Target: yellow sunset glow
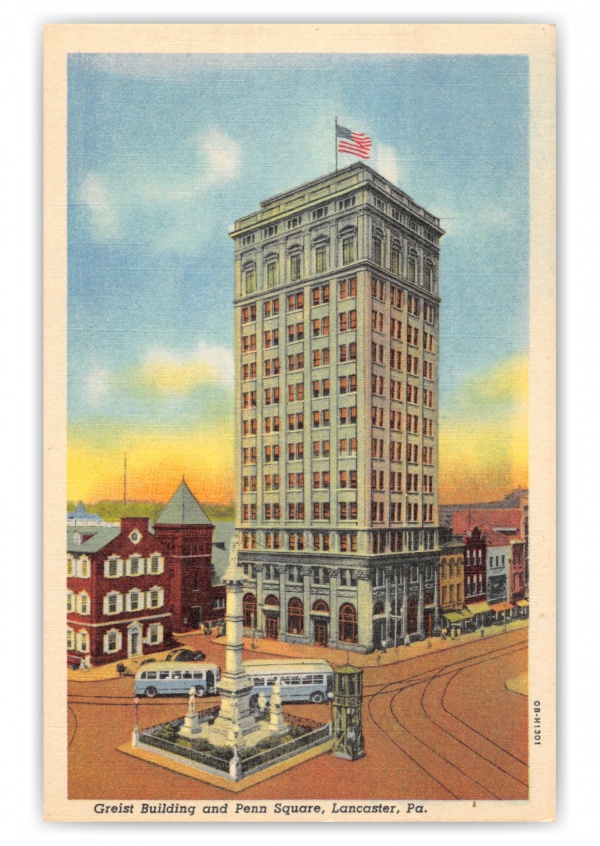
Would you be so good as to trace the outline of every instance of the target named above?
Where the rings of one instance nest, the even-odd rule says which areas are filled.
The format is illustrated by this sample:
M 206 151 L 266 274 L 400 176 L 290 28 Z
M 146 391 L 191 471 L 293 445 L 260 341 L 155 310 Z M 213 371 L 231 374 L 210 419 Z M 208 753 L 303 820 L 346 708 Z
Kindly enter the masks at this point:
M 233 432 L 213 430 L 200 435 L 196 432 L 132 432 L 111 426 L 110 443 L 90 445 L 84 434 L 73 435 L 69 440 L 67 476 L 67 498 L 91 503 L 104 499 L 121 499 L 123 495 L 123 455 L 127 452 L 127 497 L 131 500 L 167 501 L 176 489 L 183 475 L 193 491 L 200 501 L 218 504 L 229 504 L 234 498 Z
M 500 499 L 514 489 L 528 486 L 528 357 L 522 356 L 498 364 L 488 372 L 464 380 L 454 414 L 443 417 L 440 422 L 440 503 L 478 502 Z

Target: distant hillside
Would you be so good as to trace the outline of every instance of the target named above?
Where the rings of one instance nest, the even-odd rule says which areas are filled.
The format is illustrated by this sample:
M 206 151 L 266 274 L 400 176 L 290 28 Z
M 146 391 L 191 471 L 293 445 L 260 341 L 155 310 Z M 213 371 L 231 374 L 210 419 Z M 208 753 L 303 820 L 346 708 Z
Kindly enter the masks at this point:
M 88 512 L 97 514 L 108 522 L 117 522 L 122 516 L 135 517 L 148 517 L 154 522 L 165 507 L 165 503 L 158 503 L 150 501 L 134 501 L 128 502 L 124 513 L 123 502 L 118 500 L 103 500 L 96 503 L 84 503 Z M 235 508 L 233 503 L 226 505 L 200 503 L 211 522 L 231 521 L 235 520 Z M 75 510 L 77 503 L 68 500 L 67 505 L 67 512 Z

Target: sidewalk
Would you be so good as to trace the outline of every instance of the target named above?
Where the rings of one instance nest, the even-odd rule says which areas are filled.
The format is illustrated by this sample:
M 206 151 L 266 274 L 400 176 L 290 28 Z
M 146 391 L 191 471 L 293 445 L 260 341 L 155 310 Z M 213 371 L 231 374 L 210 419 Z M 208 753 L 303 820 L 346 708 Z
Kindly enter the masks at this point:
M 335 668 L 347 663 L 359 667 L 379 667 L 434 652 L 446 650 L 473 641 L 481 641 L 480 629 L 457 638 L 442 640 L 439 636 L 428 640 L 413 642 L 409 647 L 403 646 L 387 648 L 386 652 L 378 651 L 368 654 L 348 650 L 293 643 L 270 639 L 254 638 L 255 648 L 252 638 L 244 638 L 244 660 L 252 660 L 252 653 L 257 652 L 289 658 L 323 659 Z M 528 627 L 529 619 L 519 619 L 507 624 L 507 633 Z M 504 633 L 504 626 L 486 626 L 484 639 L 492 638 Z M 214 639 L 215 644 L 226 647 L 225 636 Z
M 428 640 L 413 642 L 409 647 L 403 646 L 387 648 L 386 652 L 378 651 L 368 654 L 313 645 L 294 644 L 272 639 L 258 638 L 244 638 L 244 660 L 253 660 L 256 652 L 286 658 L 322 659 L 335 668 L 347 663 L 362 668 L 383 666 L 434 652 L 446 650 L 473 641 L 481 640 L 480 629 L 457 638 L 442 640 L 439 636 Z M 67 681 L 84 683 L 119 678 L 116 668 L 118 663 L 129 664 L 127 660 L 120 661 L 89 669 L 67 670 Z M 496 637 L 504 633 L 504 626 L 486 626 L 484 639 Z M 528 627 L 529 619 L 518 619 L 507 624 L 507 632 Z M 225 637 L 211 638 L 211 643 L 224 649 L 226 645 Z M 177 640 L 185 641 L 186 637 L 198 637 L 198 630 L 177 635 Z M 157 661 L 164 660 L 170 650 L 150 655 Z
M 131 664 L 132 659 L 122 659 L 100 666 L 87 669 L 80 669 L 74 670 L 67 668 L 67 680 L 70 682 L 85 682 L 106 680 L 120 678 L 116 668 L 118 664 L 123 663 L 127 666 Z M 175 648 L 187 648 L 186 638 L 191 637 L 196 637 L 201 634 L 199 630 L 195 630 L 182 633 L 173 633 L 174 639 L 179 642 L 179 646 L 173 646 L 163 651 L 142 656 L 139 656 L 140 661 L 149 658 L 159 661 L 165 660 L 167 655 Z M 212 637 L 211 641 L 216 643 L 216 638 Z M 191 644 L 189 648 L 194 648 Z M 128 677 L 132 677 L 130 673 Z

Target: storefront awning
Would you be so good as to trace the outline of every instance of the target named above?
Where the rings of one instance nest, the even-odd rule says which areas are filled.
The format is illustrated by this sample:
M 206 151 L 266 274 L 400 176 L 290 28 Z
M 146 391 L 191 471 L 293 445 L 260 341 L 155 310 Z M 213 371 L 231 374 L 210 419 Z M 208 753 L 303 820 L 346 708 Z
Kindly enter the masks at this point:
M 443 617 L 451 623 L 461 622 L 465 619 L 461 613 L 456 611 L 444 613 Z
M 491 605 L 491 609 L 495 612 L 503 612 L 507 611 L 512 610 L 513 606 L 510 602 L 503 602 Z
M 517 600 L 516 605 L 519 607 L 528 607 L 529 605 L 529 601 L 524 599 L 520 600 Z
M 485 613 L 491 611 L 491 607 L 487 601 L 482 601 L 467 605 L 468 609 L 473 615 Z

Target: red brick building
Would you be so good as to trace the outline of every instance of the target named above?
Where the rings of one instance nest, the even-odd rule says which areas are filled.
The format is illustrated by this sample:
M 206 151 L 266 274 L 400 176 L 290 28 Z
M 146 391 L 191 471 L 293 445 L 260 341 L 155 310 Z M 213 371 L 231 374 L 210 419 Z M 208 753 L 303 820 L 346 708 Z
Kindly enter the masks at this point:
M 211 555 L 213 526 L 183 480 L 153 528 L 148 518 L 122 518 L 119 526 L 68 526 L 67 531 L 67 659 L 75 667 L 83 661 L 93 666 L 165 650 L 174 644 L 173 632 L 197 627 L 200 622 L 223 617 L 223 587 L 212 588 Z
M 465 552 L 464 579 L 464 591 L 466 608 L 471 612 L 476 626 L 482 625 L 486 620 L 491 609 L 487 601 L 486 545 L 485 539 L 479 528 L 475 526 L 471 531 L 467 531 L 464 536 Z
M 524 539 L 519 538 L 510 540 L 511 553 L 509 577 L 509 598 L 511 602 L 516 602 L 521 601 L 521 607 L 525 607 L 524 602 L 527 598 L 528 593 L 527 589 L 526 570 L 526 547 Z
M 173 632 L 181 632 L 196 628 L 202 623 L 214 617 L 213 610 L 214 592 L 211 569 L 213 525 L 183 480 L 179 487 L 155 523 L 155 535 L 167 551 L 169 563 L 169 609 L 172 615 Z
M 172 641 L 171 613 L 168 608 L 168 579 L 164 548 L 152 532 L 148 518 L 123 518 L 119 527 L 77 527 L 68 529 L 67 556 L 67 660 L 74 665 L 83 659 L 93 666 L 165 649 Z

